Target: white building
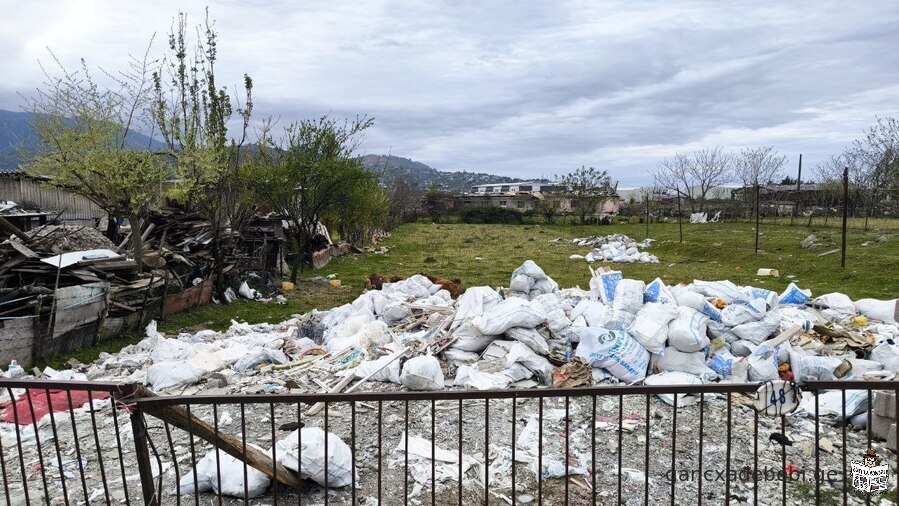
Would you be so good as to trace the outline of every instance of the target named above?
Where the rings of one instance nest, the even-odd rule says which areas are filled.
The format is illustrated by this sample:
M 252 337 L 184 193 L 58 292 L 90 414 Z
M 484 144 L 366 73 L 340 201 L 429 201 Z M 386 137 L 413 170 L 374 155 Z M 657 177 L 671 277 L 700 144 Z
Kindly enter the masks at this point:
M 555 191 L 558 187 L 558 185 L 551 183 L 527 181 L 522 182 L 502 183 L 494 183 L 477 185 L 470 187 L 466 193 L 473 194 L 499 194 L 523 192 L 546 192 Z

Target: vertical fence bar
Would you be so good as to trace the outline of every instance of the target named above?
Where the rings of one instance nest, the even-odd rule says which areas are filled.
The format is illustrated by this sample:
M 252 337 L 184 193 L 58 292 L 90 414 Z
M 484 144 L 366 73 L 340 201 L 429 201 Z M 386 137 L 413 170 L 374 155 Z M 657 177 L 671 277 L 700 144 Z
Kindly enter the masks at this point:
M 144 503 L 149 506 L 154 506 L 158 505 L 158 499 L 156 495 L 152 469 L 150 463 L 147 433 L 142 411 L 138 404 L 132 412 L 130 416 L 131 426 L 135 444 L 135 449 Z M 173 463 L 177 466 L 177 461 Z
M 6 462 L 2 440 L 0 437 L 0 473 L 2 473 L 3 484 L 6 501 L 7 506 L 11 506 L 11 500 L 9 490 L 8 477 L 6 465 Z M 62 470 L 61 460 L 60 456 L 60 467 Z
M 435 453 L 436 441 L 436 407 L 435 400 L 433 397 L 431 400 L 431 473 L 432 477 L 431 490 L 431 501 L 432 505 L 436 505 L 436 457 Z
M 67 505 L 69 504 L 65 472 L 62 460 L 62 454 L 59 443 L 59 439 L 56 426 L 56 421 L 53 409 L 49 409 L 49 413 L 56 454 L 64 500 Z M 127 487 L 125 483 L 124 466 L 122 463 L 122 473 L 123 485 L 126 491 L 126 502 L 128 502 Z M 117 440 L 121 453 L 121 442 L 118 429 L 118 424 L 116 419 L 116 432 Z M 49 403 L 50 401 L 50 390 L 48 387 L 45 392 Z M 4 463 L 2 472 L 4 476 L 4 484 L 6 477 L 5 465 Z M 0 463 L 2 463 L 2 445 L 0 445 Z M 122 458 L 119 462 L 123 462 Z
M 539 397 L 538 420 L 538 465 L 537 469 L 538 493 L 538 506 L 542 506 L 543 502 L 542 472 L 543 452 L 543 398 Z
M 619 417 L 618 424 L 618 449 L 617 454 L 618 458 L 617 489 L 617 504 L 622 504 L 622 468 L 623 460 L 621 448 L 623 448 L 622 442 L 623 438 L 623 395 L 619 393 L 619 402 L 618 413 Z
M 485 431 L 484 446 L 485 468 L 485 479 L 484 483 L 485 499 L 484 504 L 489 505 L 489 430 L 489 398 L 485 398 L 485 414 L 484 423 Z
M 701 506 L 703 497 L 702 496 L 703 474 L 703 441 L 704 419 L 704 393 L 700 393 L 700 399 L 699 406 L 700 410 L 699 417 L 699 434 L 698 443 L 699 447 L 698 454 L 698 482 L 697 505 Z
M 753 459 L 753 505 L 758 506 L 759 485 L 758 478 L 758 434 L 759 426 L 758 419 L 759 421 L 758 410 L 754 410 L 754 425 L 753 436 L 754 440 Z
M 272 470 L 272 489 L 273 505 L 277 506 L 278 491 L 279 485 L 277 478 L 277 454 L 276 441 L 277 441 L 275 425 L 275 404 L 273 402 L 269 404 L 270 410 L 270 422 Z M 327 457 L 325 458 L 326 466 L 326 474 L 327 472 Z M 216 439 L 217 437 L 217 421 L 216 423 Z M 221 501 L 221 495 L 219 495 L 219 501 Z M 326 455 L 327 453 L 327 445 L 326 447 Z M 215 454 L 218 455 L 218 450 Z
M 409 493 L 409 439 L 410 435 L 409 430 L 409 402 L 407 399 L 404 403 L 404 435 L 405 433 L 404 442 L 404 497 L 408 499 Z
M 843 505 L 846 506 L 848 498 L 847 494 L 848 490 L 847 476 L 846 469 L 847 465 L 846 432 L 846 423 L 842 423 L 842 472 L 843 482 L 842 493 Z M 845 410 L 846 400 L 846 389 L 841 389 L 841 405 Z
M 650 408 L 650 403 L 651 395 L 647 393 L 645 396 L 645 424 L 646 428 L 645 433 L 645 451 L 644 474 L 644 504 L 649 505 L 649 478 L 650 456 L 650 423 L 651 419 Z
M 244 403 L 240 403 L 241 423 L 242 454 L 246 454 L 247 443 L 246 432 L 246 407 Z M 243 465 L 244 498 L 244 503 L 245 505 L 249 503 L 248 474 L 248 464 L 244 460 Z
M 102 449 L 100 444 L 95 412 L 93 405 L 93 397 L 91 388 L 87 388 L 88 400 L 90 406 L 90 414 L 95 445 L 97 452 L 98 461 L 101 477 L 103 484 L 104 495 L 107 503 L 111 503 L 110 498 L 105 469 L 105 467 L 102 456 Z
M 45 493 L 43 494 L 47 506 L 50 506 L 49 490 L 48 487 L 42 448 L 40 438 L 37 422 L 35 418 L 35 414 L 31 392 L 31 388 L 26 391 L 26 398 L 28 402 L 30 414 L 32 422 L 32 426 L 35 436 L 35 442 L 37 450 L 41 477 Z M 48 404 L 50 403 L 50 399 L 48 397 Z
M 671 506 L 674 506 L 675 502 L 675 485 L 677 473 L 676 462 L 676 447 L 677 425 L 677 417 L 678 397 L 676 393 L 674 396 L 672 411 L 672 438 L 671 461 L 672 477 L 670 486 L 671 498 L 670 502 Z
M 377 470 L 378 470 L 377 485 L 377 493 L 378 503 L 382 504 L 382 453 L 383 449 L 382 444 L 382 415 L 383 403 L 380 399 L 378 402 L 377 431 L 377 443 L 378 447 L 377 451 L 378 455 Z M 408 432 L 406 437 L 409 437 Z
M 163 420 L 165 430 L 170 451 L 170 455 L 172 460 L 175 476 L 175 482 L 176 484 L 180 483 L 180 474 L 179 467 L 177 463 L 177 459 L 170 428 L 168 421 Z M 176 493 L 176 504 L 180 506 L 181 500 L 181 495 Z
M 357 504 L 356 466 L 356 405 L 355 401 L 350 401 L 351 413 L 351 447 L 352 469 L 351 500 L 353 505 Z M 407 489 L 404 497 L 408 497 L 408 493 Z M 407 467 L 405 472 L 408 472 Z
M 24 459 L 24 449 L 22 444 L 21 433 L 19 426 L 20 417 L 18 411 L 16 400 L 11 388 L 7 388 L 11 400 L 11 404 L 13 411 L 13 417 L 15 428 L 17 445 L 16 447 L 19 458 L 20 468 L 21 475 L 26 506 L 31 504 L 27 481 L 28 481 Z M 26 391 L 24 395 L 28 395 L 28 391 Z
M 567 472 L 570 447 L 570 435 L 569 412 L 569 396 L 565 396 L 565 430 L 564 453 L 563 466 L 564 464 L 564 484 L 565 504 L 568 505 L 569 499 L 569 484 L 570 480 Z
M 329 504 L 328 484 L 329 482 L 329 466 L 328 461 L 329 453 L 328 449 L 329 443 L 329 402 L 325 400 L 323 413 L 324 419 L 324 439 L 325 437 L 324 446 L 324 479 L 325 483 L 324 492 L 324 502 L 325 506 Z M 379 482 L 380 480 L 380 468 L 379 470 Z M 380 422 L 379 424 L 379 432 L 380 430 Z M 380 462 L 380 454 L 379 456 L 379 464 Z M 379 452 L 380 450 L 380 443 L 379 445 Z
M 190 404 L 185 404 L 186 414 L 187 412 L 188 431 L 189 447 L 191 459 L 192 473 L 194 485 L 194 491 L 195 505 L 200 506 L 199 496 L 199 488 L 195 445 L 194 440 L 194 435 L 191 410 Z M 244 437 L 244 446 L 246 445 L 246 441 Z
M 123 449 L 117 413 L 118 409 L 118 399 L 111 395 L 110 400 L 112 408 L 113 422 L 115 428 L 117 449 L 118 447 L 120 469 L 124 494 L 126 504 L 130 504 L 130 500 L 126 478 L 125 471 Z M 55 423 L 53 415 L 53 409 L 50 409 L 49 412 L 53 429 L 54 439 L 56 439 L 56 432 Z M 63 483 L 63 490 L 65 491 L 64 475 L 60 461 L 60 472 Z M 48 388 L 47 393 L 48 403 L 50 398 Z M 57 452 L 59 450 L 57 442 Z M 68 499 L 66 496 L 66 501 L 68 504 Z M 161 479 L 162 473 L 159 474 Z
M 781 445 L 781 455 L 782 459 L 781 464 L 781 469 L 783 478 L 782 483 L 782 504 L 786 506 L 786 487 L 787 482 L 786 451 L 786 445 Z M 786 437 L 785 423 L 786 415 L 780 415 L 781 425 L 781 434 Z
M 596 479 L 596 410 L 597 398 L 596 394 L 591 396 L 592 402 L 591 431 L 591 503 L 595 503 L 597 490 Z
M 67 404 L 73 431 L 73 438 L 75 445 L 76 453 L 76 457 L 78 461 L 78 465 L 82 486 L 83 497 L 85 504 L 89 504 L 88 487 L 87 489 L 86 478 L 84 472 L 84 468 L 77 429 L 74 413 L 74 408 L 71 394 L 71 390 L 66 390 L 67 398 Z
M 459 398 L 458 405 L 458 459 L 457 457 L 458 465 L 458 506 L 462 506 L 463 502 L 463 460 L 462 456 L 463 440 L 463 400 Z
M 726 435 L 727 439 L 726 446 L 726 467 L 725 490 L 725 504 L 730 504 L 730 481 L 732 436 L 732 397 L 731 392 L 727 392 L 727 426 Z
M 820 443 L 819 404 L 819 392 L 817 389 L 814 393 L 815 401 L 815 481 L 815 500 L 816 504 L 820 504 Z
M 511 438 L 512 461 L 511 472 L 512 483 L 511 494 L 511 500 L 512 506 L 516 506 L 517 502 L 516 491 L 516 466 L 515 462 L 516 456 L 516 448 L 517 444 L 516 439 L 517 417 L 517 400 L 514 396 L 512 399 L 512 415 Z

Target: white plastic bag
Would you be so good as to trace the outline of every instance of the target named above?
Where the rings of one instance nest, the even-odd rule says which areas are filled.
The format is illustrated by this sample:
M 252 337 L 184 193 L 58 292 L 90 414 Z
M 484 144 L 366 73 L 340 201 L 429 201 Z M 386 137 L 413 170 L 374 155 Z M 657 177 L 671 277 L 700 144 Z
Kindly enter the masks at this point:
M 444 387 L 444 376 L 437 358 L 432 356 L 418 356 L 410 359 L 403 364 L 400 378 L 403 385 L 410 390 L 442 390 Z
M 703 384 L 702 379 L 693 374 L 677 371 L 666 371 L 661 373 L 647 376 L 644 381 L 644 385 L 682 385 Z M 680 393 L 676 394 L 679 408 L 692 405 L 699 402 L 700 398 L 698 394 L 692 394 Z M 656 394 L 665 404 L 673 405 L 675 394 Z M 708 399 L 714 394 L 706 394 L 706 399 Z
M 770 346 L 759 346 L 747 359 L 749 368 L 748 371 L 748 377 L 750 381 L 771 381 L 779 379 L 778 365 L 776 359 L 776 350 Z
M 874 361 L 881 363 L 885 369 L 894 373 L 899 373 L 899 345 L 895 344 L 891 339 L 874 347 L 870 353 L 869 358 Z
M 526 345 L 533 351 L 542 355 L 548 355 L 550 350 L 545 338 L 535 329 L 529 328 L 514 327 L 506 331 L 505 335 L 508 337 Z
M 156 363 L 150 366 L 147 372 L 147 383 L 153 389 L 157 391 L 172 387 L 196 384 L 206 374 L 205 370 L 192 364 L 187 361 L 170 361 Z
M 526 367 L 536 375 L 542 384 L 547 385 L 552 384 L 552 377 L 555 367 L 544 357 L 538 355 L 526 345 L 520 342 L 515 342 L 511 347 L 506 359 L 506 365 L 509 367 L 516 363 L 520 363 Z
M 668 288 L 660 278 L 657 278 L 647 285 L 643 295 L 644 303 L 655 302 L 666 304 L 677 304 L 674 296 Z
M 375 360 L 362 362 L 354 371 L 355 378 L 364 378 L 376 371 L 379 371 L 370 377 L 370 381 L 387 382 L 401 384 L 400 372 L 401 366 L 399 358 L 396 358 L 395 354 L 390 354 L 381 357 Z M 403 354 L 402 350 L 395 353 Z M 380 371 L 377 370 L 383 367 Z
M 678 307 L 673 305 L 655 302 L 649 302 L 644 305 L 628 328 L 628 333 L 651 353 L 660 353 L 664 350 L 668 335 L 669 323 L 678 316 Z
M 583 358 L 593 367 L 597 367 L 605 369 L 619 379 L 628 383 L 642 380 L 645 376 L 649 361 L 649 352 L 624 331 L 614 331 L 602 328 L 593 328 L 589 327 L 581 330 L 580 335 L 581 340 L 576 349 L 576 356 Z
M 186 360 L 196 353 L 191 343 L 186 342 L 175 339 L 158 338 L 150 354 L 150 358 L 154 363 L 170 361 Z
M 706 296 L 724 300 L 727 304 L 740 303 L 746 303 L 751 300 L 742 292 L 738 286 L 731 282 L 726 280 L 709 282 L 700 280 L 694 280 L 692 285 L 694 291 L 698 292 Z
M 477 330 L 485 335 L 499 335 L 514 327 L 535 328 L 546 320 L 546 315 L 536 310 L 525 300 L 515 297 L 511 297 L 494 306 L 483 314 L 473 319 L 472 323 Z
M 747 323 L 760 320 L 765 317 L 766 311 L 765 307 L 766 303 L 761 299 L 755 299 L 751 304 L 731 304 L 721 310 L 722 324 L 728 327 L 733 327 Z
M 194 479 L 194 472 L 189 472 L 182 477 L 179 483 L 178 495 L 202 493 L 211 490 L 217 494 L 238 497 L 244 497 L 245 490 L 244 481 L 244 463 L 221 450 L 218 450 L 218 467 L 221 471 L 220 480 L 217 471 L 216 451 L 209 451 L 196 465 L 196 490 Z M 246 487 L 247 497 L 253 498 L 263 495 L 270 484 L 270 480 L 265 474 L 251 466 L 246 465 L 247 480 Z M 263 449 L 250 443 L 249 445 L 264 453 Z M 223 489 L 218 490 L 219 480 Z
M 670 345 L 658 359 L 655 366 L 662 371 L 678 371 L 708 378 L 714 378 L 717 374 L 705 365 L 705 354 L 701 351 L 689 353 L 680 351 Z
M 779 303 L 782 305 L 803 305 L 810 300 L 812 294 L 810 290 L 801 290 L 795 283 L 791 283 L 780 296 Z
M 747 340 L 756 344 L 759 344 L 766 340 L 779 329 L 782 318 L 777 312 L 768 312 L 762 320 L 746 323 L 733 328 L 732 332 L 743 340 Z
M 639 280 L 623 279 L 617 283 L 614 294 L 614 298 L 612 306 L 614 310 L 625 311 L 635 315 L 640 310 L 643 304 L 643 293 L 645 289 L 645 283 Z
M 497 337 L 497 336 L 483 334 L 475 328 L 471 321 L 467 321 L 453 330 L 452 334 L 456 339 L 449 348 L 469 352 L 480 352 L 487 348 Z
M 813 302 L 817 305 L 823 306 L 827 308 L 835 310 L 846 315 L 850 315 L 856 313 L 856 307 L 852 300 L 845 294 L 834 292 L 817 297 Z
M 862 299 L 855 302 L 855 307 L 858 312 L 871 319 L 882 321 L 885 323 L 896 324 L 899 319 L 899 298 L 891 300 Z
M 678 309 L 678 314 L 677 318 L 672 320 L 668 328 L 668 338 L 669 344 L 678 350 L 686 353 L 695 352 L 703 349 L 709 345 L 709 340 L 707 334 L 707 325 L 709 320 L 708 316 L 690 307 L 680 306 Z
M 821 380 L 824 381 L 833 381 L 837 379 L 834 374 L 834 370 L 842 364 L 842 359 L 834 357 L 805 356 L 792 349 L 789 354 L 791 370 L 794 375 L 794 380 L 797 382 Z
M 278 461 L 287 468 L 298 472 L 301 478 L 313 480 L 320 485 L 336 488 L 348 486 L 353 483 L 353 464 L 351 448 L 337 436 L 331 433 L 327 433 L 327 448 L 328 452 L 327 471 L 327 482 L 325 478 L 325 432 L 317 427 L 305 427 L 292 433 L 285 438 L 276 442 L 276 452 Z M 299 446 L 301 442 L 302 446 L 301 452 Z
M 238 372 L 242 372 L 255 367 L 261 364 L 266 363 L 284 364 L 289 361 L 288 357 L 280 350 L 260 347 L 257 347 L 250 350 L 245 356 L 238 360 L 232 365 L 232 369 Z

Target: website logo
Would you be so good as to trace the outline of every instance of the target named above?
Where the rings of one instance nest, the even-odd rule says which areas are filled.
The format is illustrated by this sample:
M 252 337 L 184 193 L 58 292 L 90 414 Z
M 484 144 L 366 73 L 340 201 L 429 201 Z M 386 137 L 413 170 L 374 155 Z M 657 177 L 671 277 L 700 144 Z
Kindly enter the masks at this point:
M 879 458 L 874 450 L 868 449 L 861 462 L 855 461 L 851 462 L 852 486 L 859 491 L 867 493 L 874 493 L 884 491 L 888 488 L 888 476 L 889 468 L 886 464 L 878 465 Z

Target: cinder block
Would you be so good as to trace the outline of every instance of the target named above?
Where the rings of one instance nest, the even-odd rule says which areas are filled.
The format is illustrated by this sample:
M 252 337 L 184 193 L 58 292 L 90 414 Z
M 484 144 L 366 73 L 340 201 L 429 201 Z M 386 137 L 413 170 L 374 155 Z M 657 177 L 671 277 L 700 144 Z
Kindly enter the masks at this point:
M 888 438 L 889 433 L 891 426 L 895 425 L 896 421 L 890 418 L 881 416 L 875 413 L 872 413 L 871 422 L 871 431 L 873 435 L 879 438 L 884 439 Z
M 895 419 L 896 417 L 896 397 L 894 391 L 876 391 L 874 399 L 874 406 L 875 414 L 884 417 Z

